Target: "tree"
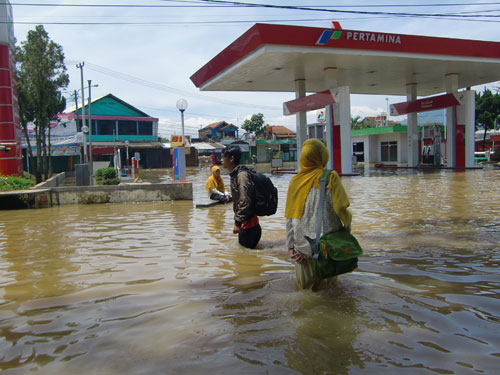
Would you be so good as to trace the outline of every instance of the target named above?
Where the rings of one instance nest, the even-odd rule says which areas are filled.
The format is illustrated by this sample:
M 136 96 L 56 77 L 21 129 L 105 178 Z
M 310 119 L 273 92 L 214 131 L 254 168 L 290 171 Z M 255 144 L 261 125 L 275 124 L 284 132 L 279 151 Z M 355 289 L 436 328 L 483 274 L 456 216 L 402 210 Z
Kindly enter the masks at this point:
M 263 120 L 264 115 L 262 113 L 258 113 L 251 116 L 251 118 L 244 121 L 242 126 L 243 127 L 241 128 L 250 133 L 254 133 L 257 136 L 265 132 L 266 129 L 268 125 L 264 123 L 264 118 Z
M 42 173 L 45 179 L 49 177 L 50 153 L 50 121 L 56 118 L 57 113 L 61 112 L 67 105 L 60 89 L 68 87 L 69 79 L 64 62 L 64 55 L 61 46 L 51 40 L 42 25 L 37 25 L 35 29 L 28 32 L 26 40 L 16 47 L 16 62 L 18 89 L 18 96 L 21 123 L 28 145 L 28 151 L 32 158 L 27 126 L 29 122 L 33 122 L 35 126 L 36 152 L 36 162 L 33 168 L 37 183 L 42 181 Z
M 475 96 L 476 102 L 475 114 L 476 120 L 476 130 L 480 129 L 484 129 L 483 144 L 483 149 L 485 148 L 486 138 L 488 129 L 493 129 L 496 124 L 500 122 L 500 93 L 493 94 L 490 89 L 485 89 L 482 94 L 476 92 Z
M 361 119 L 360 115 L 355 117 L 351 117 L 351 129 L 357 129 L 361 128 L 362 122 L 360 121 Z

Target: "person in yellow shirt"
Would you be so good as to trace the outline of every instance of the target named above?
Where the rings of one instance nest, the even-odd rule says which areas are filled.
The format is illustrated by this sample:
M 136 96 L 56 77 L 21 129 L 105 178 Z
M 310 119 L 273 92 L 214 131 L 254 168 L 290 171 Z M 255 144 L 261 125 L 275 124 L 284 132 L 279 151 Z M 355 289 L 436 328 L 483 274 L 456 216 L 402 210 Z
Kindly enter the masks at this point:
M 214 164 L 211 169 L 212 175 L 208 177 L 206 184 L 206 188 L 208 193 L 209 199 L 217 201 L 220 203 L 225 204 L 232 201 L 230 194 L 226 191 L 225 186 L 223 180 L 221 176 L 220 168 Z
M 317 278 L 313 273 L 311 257 L 312 253 L 310 245 L 304 236 L 312 238 L 316 237 L 317 220 L 320 190 L 319 180 L 329 158 L 328 150 L 319 139 L 310 139 L 303 143 L 300 159 L 300 170 L 290 181 L 288 190 L 285 210 L 286 226 L 286 244 L 291 259 L 295 262 L 297 283 L 300 288 L 317 290 L 324 286 L 328 281 Z M 333 170 L 330 175 L 330 179 L 326 187 L 324 207 L 322 233 L 328 233 L 341 230 L 343 226 L 350 231 L 352 216 L 348 208 L 350 203 L 339 176 Z

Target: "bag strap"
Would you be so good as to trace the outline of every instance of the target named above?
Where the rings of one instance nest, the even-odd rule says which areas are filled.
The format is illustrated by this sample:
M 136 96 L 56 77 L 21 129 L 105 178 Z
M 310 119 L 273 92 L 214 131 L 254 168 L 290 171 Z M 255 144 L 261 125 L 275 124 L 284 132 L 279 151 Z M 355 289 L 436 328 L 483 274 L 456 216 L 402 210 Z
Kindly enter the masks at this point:
M 331 171 L 329 170 L 324 170 L 319 180 L 320 184 L 320 196 L 319 200 L 317 216 L 316 237 L 315 242 L 316 246 L 315 247 L 315 251 L 313 251 L 312 258 L 317 260 L 319 256 L 319 245 L 320 241 L 323 218 L 325 196 L 326 186 L 327 182 L 328 182 Z

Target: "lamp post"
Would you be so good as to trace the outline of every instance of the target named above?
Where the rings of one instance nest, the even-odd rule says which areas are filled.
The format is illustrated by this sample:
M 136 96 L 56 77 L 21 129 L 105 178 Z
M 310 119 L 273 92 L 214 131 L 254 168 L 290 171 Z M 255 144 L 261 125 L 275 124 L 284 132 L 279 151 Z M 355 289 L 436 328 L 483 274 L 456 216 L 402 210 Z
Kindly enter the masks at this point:
M 387 110 L 386 123 L 387 121 L 386 125 L 388 125 L 388 122 L 390 113 L 389 102 L 389 98 L 386 98 L 387 106 Z
M 188 104 L 185 99 L 179 99 L 176 104 L 177 107 L 181 113 L 182 140 L 182 146 L 174 149 L 174 180 L 184 181 L 186 176 L 186 170 L 185 172 L 186 166 L 185 147 L 186 141 L 185 143 L 184 124 L 184 112 L 186 109 Z
M 124 142 L 126 147 L 126 159 L 127 175 L 131 174 L 130 173 L 129 162 L 129 153 L 128 149 L 129 145 L 129 141 L 128 140 L 124 140 L 126 141 Z
M 82 126 L 83 139 L 84 149 L 84 164 L 87 164 L 88 162 L 87 149 L 87 144 L 86 140 L 89 129 L 85 124 L 84 126 Z
M 185 99 L 179 99 L 176 104 L 177 107 L 181 113 L 181 119 L 182 139 L 182 145 L 184 148 L 185 144 L 184 127 L 184 111 L 187 109 L 188 103 Z

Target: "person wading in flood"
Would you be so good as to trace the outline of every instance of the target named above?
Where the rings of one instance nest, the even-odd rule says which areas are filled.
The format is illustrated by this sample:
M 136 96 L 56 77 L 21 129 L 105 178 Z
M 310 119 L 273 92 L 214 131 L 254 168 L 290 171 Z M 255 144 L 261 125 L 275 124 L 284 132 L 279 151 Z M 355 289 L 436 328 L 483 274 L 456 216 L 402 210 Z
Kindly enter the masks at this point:
M 241 245 L 250 248 L 255 248 L 261 237 L 261 229 L 258 218 L 254 212 L 255 187 L 249 171 L 240 165 L 241 151 L 238 147 L 230 147 L 223 151 L 221 160 L 222 166 L 230 172 L 230 179 L 231 193 L 233 200 L 234 222 L 233 233 L 238 235 L 238 240 Z
M 223 204 L 225 204 L 232 201 L 231 197 L 226 190 L 223 180 L 221 176 L 220 169 L 218 166 L 214 165 L 211 169 L 212 175 L 208 177 L 206 184 L 206 188 L 208 192 L 209 198 Z
M 312 138 L 303 143 L 300 158 L 300 170 L 290 181 L 287 196 L 285 212 L 286 224 L 286 243 L 290 257 L 295 263 L 297 284 L 300 288 L 317 290 L 327 286 L 332 279 L 321 280 L 315 276 L 313 270 L 312 253 L 310 245 L 305 236 L 316 238 L 320 189 L 319 180 L 328 161 L 329 157 L 328 151 L 322 142 L 317 139 Z M 350 202 L 338 174 L 333 170 L 326 188 L 323 222 L 323 233 L 338 232 L 344 225 L 349 232 L 353 215 L 348 209 Z

